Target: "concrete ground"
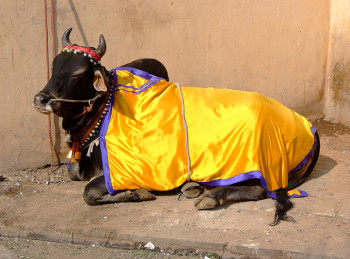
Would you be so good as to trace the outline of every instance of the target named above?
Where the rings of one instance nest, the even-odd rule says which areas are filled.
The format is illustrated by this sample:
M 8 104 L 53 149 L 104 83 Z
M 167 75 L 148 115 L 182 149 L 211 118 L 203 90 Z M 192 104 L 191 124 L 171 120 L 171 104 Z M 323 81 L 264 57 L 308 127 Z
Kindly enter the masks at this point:
M 90 244 L 131 249 L 142 246 L 148 242 L 152 243 L 160 250 L 195 251 L 193 256 L 202 257 L 209 252 L 225 258 L 350 258 L 350 203 L 348 199 L 350 192 L 350 129 L 338 124 L 333 124 L 323 121 L 317 121 L 313 123 L 319 131 L 321 139 L 321 154 L 317 165 L 309 180 L 298 189 L 309 192 L 310 196 L 306 198 L 293 199 L 295 207 L 289 214 L 295 218 L 297 223 L 283 222 L 273 228 L 267 224 L 273 221 L 274 201 L 270 199 L 254 202 L 239 203 L 210 211 L 197 211 L 193 205 L 194 201 L 184 198 L 176 200 L 176 192 L 158 194 L 158 200 L 148 202 L 115 204 L 92 207 L 85 204 L 82 198 L 82 192 L 86 182 L 70 182 L 63 167 L 59 168 L 53 173 L 49 173 L 49 169 L 29 170 L 4 173 L 5 180 L 0 182 L 0 236 L 6 236 L 55 242 L 67 242 L 79 244 Z M 21 251 L 13 250 L 9 251 L 9 247 L 0 242 L 0 251 L 6 251 L 20 256 Z M 59 259 L 59 252 L 55 252 Z

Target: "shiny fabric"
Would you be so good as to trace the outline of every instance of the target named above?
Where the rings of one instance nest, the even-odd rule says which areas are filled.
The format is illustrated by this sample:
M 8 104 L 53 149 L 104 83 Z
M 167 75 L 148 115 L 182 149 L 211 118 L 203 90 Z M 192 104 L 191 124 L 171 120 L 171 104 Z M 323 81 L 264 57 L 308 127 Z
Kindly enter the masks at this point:
M 223 89 L 189 87 L 181 86 L 182 100 L 179 90 L 175 84 L 138 70 L 130 68 L 119 68 L 113 71 L 115 78 L 113 101 L 102 124 L 100 136 L 103 166 L 107 189 L 111 195 L 120 191 L 142 188 L 147 190 L 166 191 L 179 187 L 186 182 L 188 168 L 190 172 L 190 180 L 211 186 L 224 186 L 251 179 L 259 179 L 270 197 L 276 198 L 275 190 L 288 187 L 288 174 L 302 169 L 311 160 L 315 142 L 315 130 L 305 118 L 274 100 L 257 93 Z M 292 190 L 287 194 L 291 197 L 308 196 L 304 191 Z M 186 153 L 186 134 L 188 136 L 189 162 Z M 182 104 L 185 109 L 182 115 Z

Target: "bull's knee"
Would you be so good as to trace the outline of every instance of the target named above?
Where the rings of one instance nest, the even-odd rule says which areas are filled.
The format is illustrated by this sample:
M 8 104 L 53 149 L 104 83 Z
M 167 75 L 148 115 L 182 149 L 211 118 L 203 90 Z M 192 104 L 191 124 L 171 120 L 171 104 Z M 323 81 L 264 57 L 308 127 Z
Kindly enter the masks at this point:
M 101 200 L 104 193 L 100 192 L 102 191 L 100 190 L 90 182 L 91 183 L 87 184 L 84 190 L 83 197 L 85 202 L 89 205 L 93 206 L 98 205 L 100 200 Z
M 79 163 L 71 163 L 68 169 L 68 174 L 69 178 L 73 181 L 80 181 L 81 179 L 79 177 L 80 172 L 80 168 Z

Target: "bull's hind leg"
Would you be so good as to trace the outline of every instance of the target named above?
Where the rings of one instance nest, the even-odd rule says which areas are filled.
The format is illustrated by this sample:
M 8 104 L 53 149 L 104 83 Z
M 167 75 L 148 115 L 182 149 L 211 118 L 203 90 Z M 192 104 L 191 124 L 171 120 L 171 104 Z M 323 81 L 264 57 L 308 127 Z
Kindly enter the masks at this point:
M 143 189 L 132 190 L 124 191 L 113 196 L 108 193 L 105 183 L 104 176 L 99 176 L 88 183 L 85 188 L 83 196 L 86 203 L 90 205 L 95 205 L 111 203 L 128 202 L 138 202 L 142 201 L 155 200 L 156 196 L 153 195 L 147 191 Z
M 195 203 L 196 208 L 200 210 L 211 209 L 216 207 L 241 201 L 251 201 L 260 200 L 266 198 L 267 194 L 264 188 L 260 186 L 225 186 L 223 187 L 218 187 L 210 190 L 206 190 L 197 200 Z

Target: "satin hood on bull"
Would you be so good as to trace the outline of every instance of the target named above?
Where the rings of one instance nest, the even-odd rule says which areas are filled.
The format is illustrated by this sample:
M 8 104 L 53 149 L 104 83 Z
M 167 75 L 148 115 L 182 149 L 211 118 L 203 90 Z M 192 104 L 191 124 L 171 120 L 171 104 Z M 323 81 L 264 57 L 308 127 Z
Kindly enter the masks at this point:
M 166 191 L 179 187 L 188 180 L 211 186 L 225 186 L 251 179 L 259 179 L 270 197 L 276 198 L 275 190 L 288 187 L 288 175 L 300 170 L 310 162 L 315 143 L 315 129 L 305 118 L 274 100 L 257 93 L 224 89 L 202 88 L 180 86 L 139 70 L 130 68 L 118 68 L 113 71 L 115 83 L 114 87 L 113 102 L 104 119 L 100 132 L 100 138 L 103 166 L 107 189 L 111 195 L 120 191 L 142 188 L 151 191 Z M 307 196 L 306 192 L 295 190 L 288 191 L 289 197 Z

